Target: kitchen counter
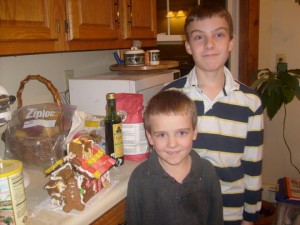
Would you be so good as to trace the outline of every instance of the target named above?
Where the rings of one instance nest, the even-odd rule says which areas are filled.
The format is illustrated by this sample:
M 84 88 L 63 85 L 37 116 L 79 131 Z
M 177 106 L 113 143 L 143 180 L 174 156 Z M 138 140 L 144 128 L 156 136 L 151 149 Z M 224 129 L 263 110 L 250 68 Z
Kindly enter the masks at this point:
M 30 176 L 30 182 L 27 188 L 25 189 L 27 201 L 27 205 L 29 217 L 28 225 L 41 225 L 39 224 L 48 225 L 82 225 L 89 224 L 101 216 L 119 202 L 127 196 L 127 186 L 129 178 L 132 172 L 139 163 L 140 162 L 127 161 L 120 167 L 114 167 L 110 170 L 111 186 L 107 189 L 103 189 L 89 200 L 86 204 L 85 209 L 82 211 L 73 210 L 69 213 L 65 213 L 62 209 L 62 207 L 55 207 L 51 205 L 51 200 L 46 190 L 43 189 L 49 178 L 43 174 L 42 170 L 38 170 L 24 167 L 24 171 Z

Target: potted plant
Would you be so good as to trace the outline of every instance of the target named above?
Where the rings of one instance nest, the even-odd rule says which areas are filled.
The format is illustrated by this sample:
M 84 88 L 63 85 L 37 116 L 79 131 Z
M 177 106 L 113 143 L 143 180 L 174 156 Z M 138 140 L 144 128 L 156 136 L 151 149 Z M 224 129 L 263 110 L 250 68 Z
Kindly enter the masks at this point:
M 293 100 L 295 96 L 300 100 L 300 88 L 299 83 L 300 73 L 300 69 L 295 69 L 287 70 L 287 63 L 279 63 L 277 66 L 277 70 L 278 71 L 274 72 L 267 68 L 254 71 L 252 75 L 258 77 L 251 86 L 251 87 L 257 91 L 261 98 L 264 110 L 265 108 L 268 116 L 271 121 L 283 104 L 284 106 L 289 103 Z M 273 204 L 265 201 L 263 201 L 262 207 L 259 220 L 254 225 L 270 225 L 274 223 L 276 209 Z M 283 132 L 284 138 L 285 140 L 285 132 Z M 291 164 L 295 167 L 293 163 Z
M 257 80 L 250 86 L 256 90 L 261 97 L 262 103 L 265 110 L 266 108 L 268 117 L 272 120 L 276 114 L 283 104 L 285 105 L 289 103 L 293 100 L 295 96 L 300 100 L 300 88 L 299 83 L 300 73 L 300 69 L 296 69 L 286 70 L 286 64 L 282 67 L 279 62 L 276 73 L 267 68 L 265 69 L 257 70 L 253 72 L 253 76 L 257 76 Z

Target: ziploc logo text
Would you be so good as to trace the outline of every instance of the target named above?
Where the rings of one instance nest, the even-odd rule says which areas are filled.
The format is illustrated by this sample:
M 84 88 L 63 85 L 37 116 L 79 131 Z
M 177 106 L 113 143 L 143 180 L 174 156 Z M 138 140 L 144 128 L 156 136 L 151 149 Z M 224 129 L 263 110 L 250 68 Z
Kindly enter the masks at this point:
M 26 119 L 31 119 L 46 118 L 55 116 L 55 111 L 48 111 L 44 109 L 43 110 L 31 109 L 29 107 L 28 112 L 26 116 Z

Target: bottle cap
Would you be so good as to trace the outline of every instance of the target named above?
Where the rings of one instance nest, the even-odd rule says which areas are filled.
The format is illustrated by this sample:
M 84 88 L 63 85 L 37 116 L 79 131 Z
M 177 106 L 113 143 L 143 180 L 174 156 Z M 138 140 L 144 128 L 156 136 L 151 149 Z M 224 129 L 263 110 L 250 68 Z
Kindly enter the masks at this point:
M 116 98 L 116 94 L 114 93 L 108 93 L 106 96 L 107 99 L 115 99 Z

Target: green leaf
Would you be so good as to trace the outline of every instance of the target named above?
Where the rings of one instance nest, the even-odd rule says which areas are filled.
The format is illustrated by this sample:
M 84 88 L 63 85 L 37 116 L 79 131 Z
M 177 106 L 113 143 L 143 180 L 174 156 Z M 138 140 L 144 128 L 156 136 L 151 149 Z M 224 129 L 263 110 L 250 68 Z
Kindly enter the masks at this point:
M 282 91 L 283 95 L 284 99 L 283 97 L 283 102 L 286 104 L 291 102 L 293 100 L 294 96 L 295 90 L 289 89 L 291 88 L 282 87 Z
M 286 71 L 291 74 L 300 75 L 300 69 L 292 69 L 290 70 Z
M 299 101 L 300 99 L 300 86 L 297 86 L 295 90 L 295 95 Z
M 251 85 L 251 86 L 252 89 L 256 90 L 260 88 L 260 86 L 264 84 L 267 80 L 266 78 L 262 77 L 258 79 Z
M 296 78 L 288 73 L 289 72 L 279 72 L 278 77 L 278 78 L 281 82 L 281 89 L 283 96 L 283 100 L 286 104 L 292 101 L 294 97 L 296 87 L 298 86 L 298 82 L 297 78 Z
M 278 71 L 278 73 L 272 71 L 266 68 L 267 69 L 257 70 L 251 73 L 258 78 L 255 81 L 251 86 L 260 95 L 264 109 L 266 109 L 268 115 L 271 120 L 276 114 L 283 104 L 290 103 L 294 99 L 295 95 L 299 101 L 300 99 L 300 88 L 299 84 L 300 74 L 300 69 L 294 69 L 286 71 Z
M 273 118 L 281 107 L 283 103 L 282 99 L 278 93 L 279 92 L 271 92 L 268 99 L 267 100 L 266 106 L 267 110 L 267 113 L 270 119 L 272 120 Z

